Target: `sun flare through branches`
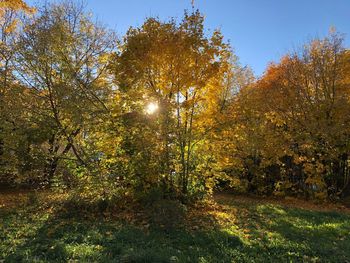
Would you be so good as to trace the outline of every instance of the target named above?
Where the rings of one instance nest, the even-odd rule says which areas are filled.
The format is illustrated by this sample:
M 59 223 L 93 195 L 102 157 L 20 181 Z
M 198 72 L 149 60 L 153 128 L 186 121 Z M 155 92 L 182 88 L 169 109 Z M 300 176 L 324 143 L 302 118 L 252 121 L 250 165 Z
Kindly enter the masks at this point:
M 147 103 L 146 109 L 146 113 L 149 114 L 154 114 L 159 108 L 158 104 L 153 102 L 152 102 L 148 104 Z

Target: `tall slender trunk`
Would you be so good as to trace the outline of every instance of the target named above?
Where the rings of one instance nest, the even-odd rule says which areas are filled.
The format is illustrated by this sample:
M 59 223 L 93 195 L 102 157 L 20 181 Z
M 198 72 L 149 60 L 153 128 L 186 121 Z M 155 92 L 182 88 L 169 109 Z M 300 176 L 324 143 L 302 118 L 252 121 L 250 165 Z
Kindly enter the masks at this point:
M 183 134 L 180 144 L 181 142 L 181 159 L 182 167 L 181 180 L 182 192 L 184 195 L 187 191 L 186 174 L 187 167 L 186 158 L 185 153 L 186 155 L 186 139 L 187 135 L 188 117 L 188 112 L 186 108 L 185 114 L 185 118 L 183 130 Z M 185 98 L 185 102 L 189 101 L 188 100 L 188 93 L 186 90 Z
M 170 131 L 169 126 L 170 126 L 169 115 L 168 103 L 165 99 L 163 102 L 162 100 L 161 113 L 162 117 L 161 124 L 161 131 L 162 141 L 164 149 L 161 159 L 161 172 L 163 175 L 162 181 L 163 185 L 163 190 L 165 193 L 168 189 L 168 184 L 170 180 L 170 149 L 169 145 L 170 141 L 169 136 Z
M 187 195 L 188 191 L 189 177 L 190 177 L 191 163 L 192 143 L 193 129 L 193 120 L 195 107 L 195 103 L 193 101 L 193 104 L 190 110 L 190 114 L 186 116 L 186 132 L 185 142 L 184 142 L 187 147 L 185 164 L 184 175 L 183 183 L 182 187 L 182 191 L 184 195 Z M 195 100 L 196 96 L 196 91 L 193 95 L 192 99 Z M 187 122 L 188 124 L 188 130 L 187 127 Z M 187 119 L 188 117 L 189 119 L 188 121 Z

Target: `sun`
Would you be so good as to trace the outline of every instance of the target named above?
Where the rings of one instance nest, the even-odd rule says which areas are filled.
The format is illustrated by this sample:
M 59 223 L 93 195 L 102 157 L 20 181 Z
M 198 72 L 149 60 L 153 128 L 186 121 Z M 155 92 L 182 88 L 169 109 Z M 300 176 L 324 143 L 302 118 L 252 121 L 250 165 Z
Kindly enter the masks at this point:
M 158 109 L 159 107 L 157 103 L 152 102 L 148 104 L 146 108 L 146 110 L 147 114 L 151 114 L 155 113 Z

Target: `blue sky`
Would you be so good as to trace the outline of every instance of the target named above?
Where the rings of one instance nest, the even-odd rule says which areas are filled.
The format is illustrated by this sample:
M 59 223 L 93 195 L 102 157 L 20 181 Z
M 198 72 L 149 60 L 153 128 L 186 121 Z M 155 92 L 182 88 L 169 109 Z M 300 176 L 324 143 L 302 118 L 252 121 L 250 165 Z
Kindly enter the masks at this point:
M 220 28 L 226 39 L 230 41 L 243 65 L 249 65 L 258 76 L 262 73 L 270 61 L 276 61 L 284 54 L 289 51 L 294 50 L 313 37 L 324 37 L 328 32 L 330 27 L 334 26 L 337 30 L 345 34 L 346 38 L 345 45 L 350 47 L 350 0 L 195 0 L 195 8 L 199 8 L 206 18 L 206 28 L 211 30 Z M 140 26 L 145 18 L 151 16 L 159 16 L 162 20 L 171 17 L 182 17 L 184 9 L 191 9 L 191 0 L 85 0 L 88 8 L 97 16 L 100 21 L 117 31 L 120 37 L 131 26 Z M 35 1 L 29 0 L 29 4 Z

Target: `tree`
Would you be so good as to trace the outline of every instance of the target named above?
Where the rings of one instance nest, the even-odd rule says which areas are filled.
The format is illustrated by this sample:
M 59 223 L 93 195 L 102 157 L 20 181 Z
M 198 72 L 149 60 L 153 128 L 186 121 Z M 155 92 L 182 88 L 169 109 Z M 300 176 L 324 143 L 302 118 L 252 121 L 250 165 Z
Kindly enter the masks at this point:
M 157 165 L 160 169 L 157 181 L 170 191 L 181 190 L 182 194 L 186 195 L 190 186 L 196 183 L 194 175 L 197 163 L 195 161 L 198 141 L 203 141 L 204 130 L 200 128 L 201 116 L 206 110 L 205 105 L 210 99 L 210 94 L 214 89 L 221 90 L 220 86 L 214 88 L 215 78 L 221 79 L 227 68 L 228 60 L 229 46 L 223 42 L 223 38 L 219 32 L 215 31 L 210 39 L 205 36 L 203 24 L 203 18 L 198 11 L 191 14 L 185 13 L 183 21 L 178 25 L 174 19 L 167 22 L 162 22 L 154 18 L 148 18 L 140 28 L 131 28 L 126 35 L 124 43 L 119 54 L 116 58 L 114 68 L 116 84 L 129 98 L 129 110 L 143 114 L 146 105 L 151 102 L 159 104 L 159 108 L 154 117 L 149 118 L 149 122 L 156 122 L 159 126 L 153 133 L 158 139 L 159 144 L 156 148 L 159 153 L 159 159 Z
M 13 140 L 14 138 L 19 139 L 14 131 L 14 124 L 18 108 L 14 107 L 14 105 L 19 106 L 13 99 L 20 87 L 16 84 L 15 80 L 13 63 L 16 50 L 16 43 L 18 39 L 18 34 L 20 29 L 19 20 L 19 16 L 21 13 L 30 14 L 34 12 L 34 10 L 26 5 L 23 1 L 17 0 L 11 1 L 1 1 L 0 6 L 0 87 L 0 181 L 10 182 L 13 178 L 9 174 L 12 170 L 14 157 L 12 152 Z
M 279 64 L 271 64 L 262 78 L 252 85 L 242 89 L 232 107 L 236 109 L 231 121 L 236 123 L 237 131 L 226 134 L 234 141 L 230 152 L 234 153 L 238 162 L 247 179 L 252 190 L 270 193 L 274 191 L 278 193 L 282 189 L 290 193 L 301 192 L 324 199 L 328 195 L 340 195 L 346 188 L 349 181 L 347 168 L 349 132 L 347 124 L 349 108 L 348 52 L 342 48 L 342 38 L 337 34 L 333 34 L 322 40 L 317 39 L 304 46 L 303 50 L 299 53 L 293 53 L 282 58 Z
M 111 91 L 107 82 L 106 71 L 108 63 L 108 55 L 114 48 L 116 41 L 114 35 L 102 27 L 92 22 L 90 17 L 84 13 L 83 6 L 68 1 L 58 4 L 46 4 L 40 8 L 38 14 L 32 18 L 28 18 L 24 21 L 25 27 L 20 38 L 19 49 L 16 55 L 16 63 L 18 79 L 23 86 L 27 87 L 26 91 L 28 98 L 24 108 L 28 111 L 27 120 L 34 129 L 40 129 L 41 139 L 34 147 L 43 152 L 46 157 L 46 163 L 44 171 L 44 177 L 49 183 L 54 175 L 60 160 L 64 159 L 68 154 L 72 154 L 77 162 L 81 165 L 86 165 L 84 151 L 78 139 L 87 136 L 86 130 L 90 123 L 96 123 L 100 121 L 102 116 L 107 113 L 106 102 Z

